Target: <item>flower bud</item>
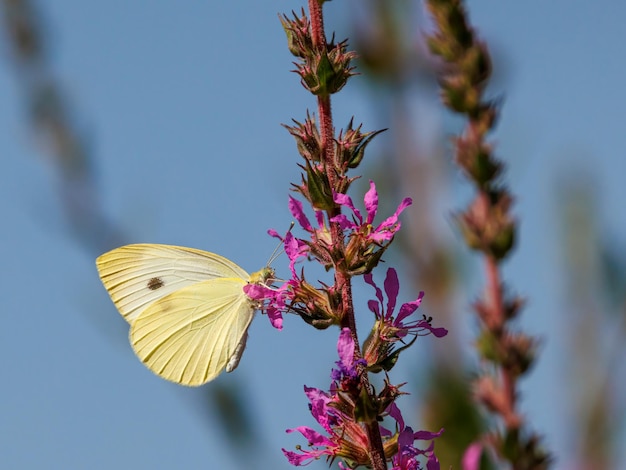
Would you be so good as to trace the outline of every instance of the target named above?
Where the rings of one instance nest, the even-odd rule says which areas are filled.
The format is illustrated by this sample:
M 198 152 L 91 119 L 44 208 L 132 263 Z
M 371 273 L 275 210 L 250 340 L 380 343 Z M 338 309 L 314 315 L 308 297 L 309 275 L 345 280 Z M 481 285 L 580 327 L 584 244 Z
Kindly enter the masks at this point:
M 353 169 L 357 167 L 361 162 L 364 156 L 365 149 L 374 137 L 385 130 L 381 130 L 365 133 L 361 133 L 361 125 L 356 129 L 352 129 L 353 119 L 351 119 L 345 131 L 341 130 L 336 142 L 336 158 L 338 167 L 345 172 L 345 167 Z
M 302 15 L 299 19 L 293 11 L 293 19 L 289 19 L 286 15 L 280 16 L 279 14 L 279 19 L 287 36 L 288 48 L 291 53 L 297 57 L 303 58 L 310 54 L 310 52 L 313 48 L 310 33 L 310 22 L 302 9 Z

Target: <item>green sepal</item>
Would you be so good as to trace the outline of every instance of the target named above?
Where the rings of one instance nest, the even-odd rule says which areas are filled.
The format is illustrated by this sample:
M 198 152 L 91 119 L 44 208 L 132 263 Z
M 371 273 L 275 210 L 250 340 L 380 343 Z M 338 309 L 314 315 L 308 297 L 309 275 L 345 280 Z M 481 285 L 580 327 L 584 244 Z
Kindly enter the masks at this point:
M 400 348 L 395 350 L 382 361 L 378 363 L 380 367 L 387 372 L 391 370 L 394 367 L 398 360 L 400 353 L 409 347 L 414 343 L 418 336 L 415 336 L 409 343 Z
M 323 210 L 327 211 L 332 210 L 335 206 L 332 196 L 332 193 L 327 175 L 322 171 L 312 166 L 309 161 L 306 161 L 306 184 L 311 204 L 317 210 Z
M 484 330 L 476 340 L 476 346 L 481 356 L 485 359 L 498 364 L 502 363 L 502 357 L 498 350 L 498 345 L 496 339 L 489 331 Z
M 373 423 L 377 421 L 378 415 L 378 411 L 372 402 L 371 397 L 370 397 L 366 388 L 362 387 L 360 391 L 359 395 L 355 404 L 354 413 L 355 419 L 359 422 L 369 423 Z
M 500 260 L 506 257 L 515 244 L 516 236 L 515 223 L 510 223 L 503 227 L 498 234 L 494 238 L 489 247 L 491 252 L 496 259 Z
M 316 69 L 315 69 L 317 81 L 317 89 L 315 92 L 316 95 L 326 95 L 330 94 L 330 85 L 335 79 L 336 73 L 330 60 L 327 54 L 323 53 L 320 57 Z
M 502 164 L 492 159 L 488 150 L 480 149 L 477 152 L 469 169 L 472 179 L 482 188 L 486 188 L 489 183 L 496 178 L 502 169 Z
M 351 158 L 348 161 L 348 168 L 354 169 L 360 164 L 364 156 L 365 149 L 368 144 L 379 134 L 385 131 L 386 129 L 375 131 L 364 135 L 365 137 L 359 145 L 352 154 Z

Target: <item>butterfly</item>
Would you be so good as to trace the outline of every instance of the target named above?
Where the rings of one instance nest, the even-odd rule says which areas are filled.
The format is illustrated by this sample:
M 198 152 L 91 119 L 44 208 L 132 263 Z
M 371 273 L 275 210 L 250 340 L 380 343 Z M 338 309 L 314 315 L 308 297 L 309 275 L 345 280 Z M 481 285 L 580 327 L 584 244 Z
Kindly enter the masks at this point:
M 275 271 L 268 266 L 251 275 L 228 259 L 213 253 L 185 247 L 155 244 L 135 244 L 120 247 L 98 257 L 96 263 L 100 278 L 118 310 L 130 325 L 129 339 L 136 355 L 154 373 L 167 380 L 186 386 L 200 386 L 214 379 L 223 371 L 232 372 L 238 365 L 246 345 L 247 332 L 255 312 L 259 307 L 258 303 L 247 297 L 243 289 L 248 283 L 271 285 Z

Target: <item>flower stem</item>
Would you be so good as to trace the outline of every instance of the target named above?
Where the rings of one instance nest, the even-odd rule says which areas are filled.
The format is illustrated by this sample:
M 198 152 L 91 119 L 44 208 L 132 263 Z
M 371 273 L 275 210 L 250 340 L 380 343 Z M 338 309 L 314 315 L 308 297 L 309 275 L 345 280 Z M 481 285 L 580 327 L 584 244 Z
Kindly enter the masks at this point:
M 337 177 L 334 168 L 333 162 L 335 157 L 334 152 L 335 148 L 333 144 L 334 140 L 334 133 L 332 117 L 332 112 L 330 96 L 328 95 L 320 95 L 318 98 L 318 110 L 320 123 L 321 137 L 321 143 L 326 163 L 326 171 L 330 186 L 334 187 Z M 335 213 L 330 216 L 336 215 Z
M 331 189 L 336 186 L 337 176 L 334 163 L 335 157 L 334 130 L 330 95 L 322 92 L 317 97 L 322 153 L 325 164 L 327 178 Z M 355 346 L 354 355 L 356 360 L 360 359 L 362 355 L 360 349 L 354 313 L 351 283 L 351 275 L 338 267 L 335 271 L 335 286 L 341 294 L 341 307 L 342 327 L 349 327 Z M 314 48 L 322 54 L 326 54 L 327 46 L 324 31 L 322 0 L 308 0 L 311 25 L 311 36 Z M 365 423 L 369 442 L 371 466 L 375 470 L 386 470 L 387 466 L 379 426 L 377 422 Z M 333 245 L 338 252 L 343 252 L 345 247 L 342 229 L 338 223 L 331 222 L 331 233 Z M 367 372 L 364 367 L 360 367 L 360 376 L 361 386 L 370 393 L 371 389 Z M 339 214 L 341 210 L 338 204 L 328 211 L 329 219 Z
M 311 35 L 314 48 L 319 48 L 317 49 L 325 48 L 326 44 L 324 32 L 324 28 L 322 4 L 319 0 L 310 0 L 308 1 L 311 24 Z
M 490 309 L 493 313 L 493 319 L 494 325 L 491 330 L 501 338 L 505 336 L 507 331 L 505 314 L 504 309 L 504 300 L 502 295 L 501 282 L 501 274 L 499 269 L 497 260 L 490 256 L 486 255 L 485 257 L 487 284 L 487 293 L 486 298 L 491 302 Z M 507 367 L 501 367 L 500 374 L 502 385 L 502 408 L 501 413 L 507 429 L 514 430 L 519 427 L 519 421 L 516 417 L 516 378 Z

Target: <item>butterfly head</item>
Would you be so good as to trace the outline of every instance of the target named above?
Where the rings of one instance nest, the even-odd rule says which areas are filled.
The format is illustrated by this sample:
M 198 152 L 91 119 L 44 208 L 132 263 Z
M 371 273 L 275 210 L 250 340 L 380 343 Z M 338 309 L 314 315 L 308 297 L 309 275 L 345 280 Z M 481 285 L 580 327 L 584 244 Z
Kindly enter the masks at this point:
M 267 266 L 262 269 L 258 271 L 251 274 L 249 281 L 252 284 L 256 284 L 265 286 L 269 287 L 273 283 L 275 279 L 275 270 L 268 266 Z

